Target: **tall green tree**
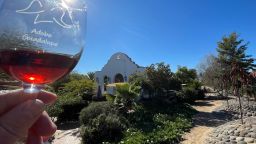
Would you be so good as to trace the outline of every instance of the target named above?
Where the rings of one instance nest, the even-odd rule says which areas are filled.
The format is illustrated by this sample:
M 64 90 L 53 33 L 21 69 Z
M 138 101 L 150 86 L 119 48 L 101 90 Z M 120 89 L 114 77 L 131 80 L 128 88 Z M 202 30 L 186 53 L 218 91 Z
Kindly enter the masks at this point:
M 230 69 L 228 69 L 230 78 L 234 93 L 234 95 L 238 97 L 239 101 L 240 113 L 241 117 L 241 121 L 243 124 L 243 114 L 241 100 L 241 94 L 239 94 L 239 92 L 242 87 L 242 85 L 244 85 L 248 84 L 250 70 L 253 70 L 255 67 L 254 63 L 254 59 L 249 55 L 245 54 L 248 47 L 248 43 L 245 43 L 243 39 L 239 39 L 239 37 L 237 33 L 233 33 L 228 36 L 224 36 L 220 42 L 218 42 L 218 46 L 217 50 L 218 54 L 218 59 L 221 65 L 231 66 L 230 67 Z
M 197 71 L 194 69 L 188 69 L 187 67 L 183 66 L 184 67 L 179 66 L 177 71 L 176 74 L 175 74 L 178 79 L 184 84 L 188 84 L 192 82 L 197 79 Z
M 95 81 L 95 72 L 88 72 L 87 75 L 90 80 Z
M 169 65 L 162 62 L 163 63 L 151 64 L 148 68 L 147 66 L 146 73 L 147 77 L 151 84 L 154 89 L 156 95 L 161 95 L 164 91 L 169 90 L 180 90 L 181 88 L 181 83 L 175 76 L 175 75 L 171 70 Z

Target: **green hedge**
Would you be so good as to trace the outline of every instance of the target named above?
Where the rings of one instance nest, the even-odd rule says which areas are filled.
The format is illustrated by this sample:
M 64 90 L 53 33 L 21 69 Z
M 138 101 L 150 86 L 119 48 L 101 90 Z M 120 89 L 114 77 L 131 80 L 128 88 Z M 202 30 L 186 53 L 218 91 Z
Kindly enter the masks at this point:
M 119 115 L 114 105 L 113 105 L 109 102 L 93 102 L 87 107 L 82 110 L 80 114 L 81 129 L 81 133 L 82 141 L 85 144 L 96 144 L 104 142 L 118 142 L 122 138 L 124 130 L 127 128 L 127 122 L 125 118 Z

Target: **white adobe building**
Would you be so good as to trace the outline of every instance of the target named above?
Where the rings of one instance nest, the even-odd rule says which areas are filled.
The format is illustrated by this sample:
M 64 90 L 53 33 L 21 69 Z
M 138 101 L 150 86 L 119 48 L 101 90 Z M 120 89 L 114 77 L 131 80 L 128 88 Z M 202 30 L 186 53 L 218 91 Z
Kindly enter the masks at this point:
M 106 65 L 103 67 L 101 71 L 97 71 L 95 74 L 97 85 L 100 86 L 102 92 L 107 91 L 109 92 L 106 86 L 109 84 L 115 83 L 126 82 L 129 80 L 129 76 L 137 72 L 143 72 L 145 71 L 145 67 L 142 67 L 138 65 L 134 62 L 132 60 L 129 56 L 123 53 L 119 52 L 120 53 L 116 53 L 113 55 L 111 57 L 108 61 Z M 114 93 L 112 92 L 110 92 L 110 93 Z

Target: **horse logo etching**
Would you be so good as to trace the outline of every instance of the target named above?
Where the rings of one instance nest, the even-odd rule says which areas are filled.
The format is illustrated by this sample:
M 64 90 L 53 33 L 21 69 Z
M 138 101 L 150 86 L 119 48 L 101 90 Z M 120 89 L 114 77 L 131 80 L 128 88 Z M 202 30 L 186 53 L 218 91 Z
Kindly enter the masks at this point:
M 64 0 L 61 0 L 61 3 L 58 3 L 50 9 L 48 11 L 44 9 L 44 7 L 43 3 L 39 0 L 33 0 L 26 8 L 18 10 L 16 10 L 17 13 L 24 14 L 36 14 L 36 16 L 34 20 L 34 24 L 45 23 L 55 23 L 64 28 L 65 28 L 69 29 L 76 26 L 79 27 L 79 23 L 78 21 L 74 21 L 72 15 L 73 11 L 78 11 L 82 12 L 86 10 L 86 8 L 79 9 L 77 8 L 72 8 L 67 5 Z M 52 16 L 54 17 L 44 20 L 40 19 L 41 15 L 42 15 L 47 12 L 52 12 L 55 11 L 60 11 L 61 13 L 58 17 L 56 16 Z M 35 11 L 33 8 L 35 6 L 39 6 L 40 9 Z M 65 21 L 64 18 L 67 17 L 67 18 Z

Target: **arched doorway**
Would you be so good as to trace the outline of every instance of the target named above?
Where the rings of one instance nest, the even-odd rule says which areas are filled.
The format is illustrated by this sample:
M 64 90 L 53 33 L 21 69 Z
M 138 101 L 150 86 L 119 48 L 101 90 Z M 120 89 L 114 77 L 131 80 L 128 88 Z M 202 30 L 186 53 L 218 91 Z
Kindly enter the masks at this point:
M 124 82 L 124 78 L 122 74 L 118 73 L 117 75 L 116 73 L 115 79 L 115 83 L 119 83 Z
M 106 91 L 106 87 L 109 83 L 109 77 L 108 76 L 104 76 L 104 91 Z

